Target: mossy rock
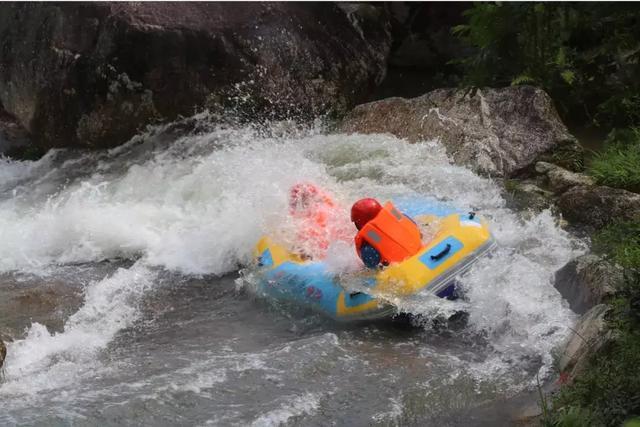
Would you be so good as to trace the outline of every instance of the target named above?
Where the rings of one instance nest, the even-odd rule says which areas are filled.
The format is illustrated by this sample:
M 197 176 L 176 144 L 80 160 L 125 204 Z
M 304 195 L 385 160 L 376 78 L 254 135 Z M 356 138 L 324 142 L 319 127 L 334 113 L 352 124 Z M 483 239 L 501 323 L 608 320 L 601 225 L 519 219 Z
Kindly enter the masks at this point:
M 563 143 L 558 145 L 551 150 L 541 155 L 537 160 L 555 164 L 573 172 L 583 172 L 585 169 L 585 151 L 581 144 L 576 140 L 568 140 Z

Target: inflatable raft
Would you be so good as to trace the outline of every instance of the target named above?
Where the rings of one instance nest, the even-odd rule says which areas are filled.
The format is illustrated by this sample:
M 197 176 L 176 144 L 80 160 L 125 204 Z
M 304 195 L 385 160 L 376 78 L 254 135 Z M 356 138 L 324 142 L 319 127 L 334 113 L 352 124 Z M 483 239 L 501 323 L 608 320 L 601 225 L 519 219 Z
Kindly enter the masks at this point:
M 399 200 L 394 204 L 422 227 L 432 227 L 433 232 L 420 251 L 415 255 L 399 263 L 392 264 L 383 269 L 363 271 L 360 279 L 362 291 L 352 292 L 340 285 L 340 277 L 331 274 L 325 262 L 305 260 L 268 236 L 262 237 L 257 244 L 254 254 L 262 273 L 258 291 L 271 297 L 305 305 L 337 320 L 368 320 L 384 318 L 396 314 L 396 308 L 387 301 L 420 292 L 428 292 L 443 298 L 455 298 L 455 278 L 470 268 L 473 263 L 492 249 L 495 244 L 486 220 L 472 212 L 466 213 L 457 212 L 440 203 L 423 200 Z

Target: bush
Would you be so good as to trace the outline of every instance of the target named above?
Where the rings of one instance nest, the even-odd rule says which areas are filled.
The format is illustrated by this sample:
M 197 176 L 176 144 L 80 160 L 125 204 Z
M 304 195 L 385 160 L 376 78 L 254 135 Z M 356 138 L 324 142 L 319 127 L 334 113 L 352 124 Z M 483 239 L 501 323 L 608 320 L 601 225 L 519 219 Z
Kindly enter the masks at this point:
M 546 421 L 547 425 L 561 426 L 580 425 L 591 425 L 620 426 L 624 421 L 640 415 L 640 333 L 640 222 L 623 222 L 609 226 L 594 236 L 594 249 L 608 255 L 614 260 L 625 267 L 625 281 L 611 304 L 612 309 L 607 318 L 607 325 L 612 337 L 611 342 L 597 353 L 592 355 L 588 367 L 574 383 L 563 387 L 553 400 L 554 411 Z
M 596 180 L 600 184 L 627 189 L 633 191 L 640 192 L 640 130 L 636 128 L 630 131 L 624 132 L 617 131 L 614 138 L 608 139 L 610 145 L 603 151 L 596 154 L 590 163 L 588 171 Z
M 613 309 L 608 318 L 608 325 L 613 338 L 610 344 L 592 356 L 588 367 L 574 383 L 563 387 L 555 397 L 553 404 L 554 410 L 550 425 L 589 425 L 620 426 L 624 421 L 640 415 L 640 329 L 639 303 L 640 299 L 640 277 L 636 272 L 628 274 L 625 284 L 612 305 Z
M 593 358 L 589 367 L 573 384 L 563 387 L 554 401 L 556 412 L 557 425 L 572 425 L 558 422 L 563 420 L 567 421 L 568 415 L 573 413 L 572 419 L 578 412 L 583 417 L 588 417 L 591 422 L 581 425 L 604 425 L 619 426 L 627 419 L 640 415 L 640 374 L 638 370 L 640 363 L 640 335 L 636 332 L 626 330 L 620 333 L 612 344 Z
M 551 95 L 563 116 L 578 121 L 594 123 L 608 128 L 629 126 L 640 122 L 640 54 L 640 9 L 635 4 L 613 3 L 543 3 L 525 2 L 479 3 L 464 12 L 468 24 L 453 27 L 452 32 L 469 46 L 473 53 L 457 61 L 463 68 L 463 84 L 470 86 L 496 86 L 530 84 L 542 87 Z
M 640 222 L 624 222 L 616 223 L 604 228 L 593 237 L 593 246 L 594 250 L 611 257 L 616 262 L 628 269 L 635 269 L 640 268 Z

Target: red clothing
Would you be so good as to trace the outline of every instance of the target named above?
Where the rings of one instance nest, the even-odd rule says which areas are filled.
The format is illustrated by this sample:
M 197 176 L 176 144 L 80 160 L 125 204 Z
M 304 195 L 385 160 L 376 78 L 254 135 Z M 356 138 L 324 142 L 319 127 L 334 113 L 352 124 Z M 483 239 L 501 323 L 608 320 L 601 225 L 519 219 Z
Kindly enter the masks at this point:
M 300 183 L 293 186 L 290 191 L 289 206 L 290 213 L 296 226 L 295 244 L 298 250 L 314 258 L 323 258 L 331 242 L 340 239 L 347 239 L 340 218 L 342 214 L 340 208 L 330 195 L 313 184 L 307 183 Z

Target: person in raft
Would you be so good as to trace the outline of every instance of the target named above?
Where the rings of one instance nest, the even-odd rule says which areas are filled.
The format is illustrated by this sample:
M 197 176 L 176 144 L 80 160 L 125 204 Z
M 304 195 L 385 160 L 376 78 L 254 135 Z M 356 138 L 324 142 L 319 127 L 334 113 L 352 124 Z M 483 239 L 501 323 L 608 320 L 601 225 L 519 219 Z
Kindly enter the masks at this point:
M 312 183 L 302 182 L 291 187 L 289 195 L 289 212 L 296 224 L 295 249 L 306 258 L 321 259 L 325 257 L 330 243 L 339 240 L 350 241 L 351 235 L 346 226 L 345 221 L 341 219 L 344 212 L 331 195 Z
M 374 268 L 400 262 L 416 254 L 422 248 L 422 236 L 419 228 L 413 220 L 402 213 L 389 201 L 383 206 L 376 200 L 372 198 L 365 198 L 355 202 L 351 209 L 351 220 L 358 230 L 355 240 L 356 251 L 363 262 L 368 268 Z

